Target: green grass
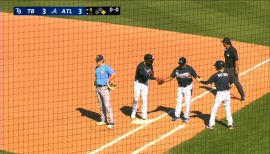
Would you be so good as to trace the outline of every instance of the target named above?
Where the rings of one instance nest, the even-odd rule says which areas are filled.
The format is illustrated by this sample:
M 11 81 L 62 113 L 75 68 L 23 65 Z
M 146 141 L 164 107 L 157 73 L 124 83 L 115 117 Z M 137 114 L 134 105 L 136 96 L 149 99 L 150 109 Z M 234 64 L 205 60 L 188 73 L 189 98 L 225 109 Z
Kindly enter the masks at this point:
M 243 109 L 237 112 L 233 116 L 235 125 L 234 130 L 230 130 L 223 125 L 219 124 L 216 124 L 215 130 L 205 130 L 192 139 L 185 142 L 171 149 L 168 153 L 179 153 L 184 154 L 186 153 L 199 154 L 203 153 L 208 154 L 237 154 L 235 153 L 244 154 L 250 153 L 253 154 L 270 154 L 269 145 L 269 139 L 270 133 L 269 118 L 270 104 L 269 106 L 270 98 L 270 93 L 261 98 L 257 100 L 253 103 L 247 106 Z M 225 123 L 225 120 L 222 121 Z
M 91 1 L 87 0 L 39 0 L 41 1 L 33 0 L 2 0 L 0 3 L 1 11 L 12 12 L 14 6 L 115 6 L 121 6 L 121 16 L 102 16 L 64 17 L 75 19 L 96 21 L 113 23 L 161 29 L 200 35 L 216 37 L 222 38 L 226 36 L 230 37 L 235 40 L 259 44 L 270 46 L 270 22 L 269 18 L 270 14 L 270 2 L 266 0 L 232 0 L 220 1 L 206 0 L 202 1 L 192 0 L 188 1 L 180 0 L 134 0 L 130 1 L 124 0 L 95 0 Z
M 14 154 L 14 153 L 1 150 L 0 149 L 0 154 Z

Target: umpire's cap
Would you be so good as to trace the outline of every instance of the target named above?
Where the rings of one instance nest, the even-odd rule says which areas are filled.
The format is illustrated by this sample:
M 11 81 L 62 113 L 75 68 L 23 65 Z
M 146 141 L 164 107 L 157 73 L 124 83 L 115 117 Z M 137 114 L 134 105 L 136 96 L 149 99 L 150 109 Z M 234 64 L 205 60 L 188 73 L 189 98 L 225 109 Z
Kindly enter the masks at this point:
M 231 39 L 227 37 L 226 37 L 220 42 L 226 43 L 230 45 L 231 45 Z
M 100 54 L 101 55 L 97 55 L 95 60 L 97 61 L 95 62 L 99 62 L 103 60 L 104 60 L 104 56 Z
M 147 54 L 145 55 L 144 56 L 144 61 L 151 62 L 155 61 L 154 60 L 152 54 Z
M 225 62 L 220 60 L 217 60 L 214 65 L 218 70 L 219 70 L 225 67 Z
M 181 66 L 184 66 L 186 63 L 186 58 L 185 57 L 181 57 L 180 59 L 179 57 L 179 62 L 177 63 Z

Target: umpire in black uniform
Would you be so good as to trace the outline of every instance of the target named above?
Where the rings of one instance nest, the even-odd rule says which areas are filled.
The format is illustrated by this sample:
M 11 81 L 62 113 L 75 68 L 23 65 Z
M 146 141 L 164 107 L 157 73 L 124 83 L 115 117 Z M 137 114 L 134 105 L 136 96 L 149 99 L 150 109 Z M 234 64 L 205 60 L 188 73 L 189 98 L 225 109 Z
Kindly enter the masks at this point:
M 224 47 L 225 47 L 224 55 L 225 59 L 225 72 L 226 72 L 232 76 L 236 87 L 241 96 L 241 101 L 245 101 L 246 98 L 245 95 L 244 91 L 241 84 L 240 83 L 238 78 L 239 72 L 238 56 L 237 51 L 232 45 L 230 38 L 225 38 L 220 42 L 222 42 Z

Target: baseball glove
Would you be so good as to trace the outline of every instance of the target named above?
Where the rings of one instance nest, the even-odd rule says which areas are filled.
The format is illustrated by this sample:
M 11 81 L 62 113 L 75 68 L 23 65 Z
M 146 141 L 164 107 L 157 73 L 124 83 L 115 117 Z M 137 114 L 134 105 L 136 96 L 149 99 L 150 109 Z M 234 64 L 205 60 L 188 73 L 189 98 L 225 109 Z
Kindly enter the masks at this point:
M 108 84 L 107 85 L 110 90 L 114 90 L 118 87 L 117 83 L 114 83 L 112 82 Z
M 164 83 L 164 79 L 162 78 L 158 78 L 157 76 L 156 80 L 158 83 L 160 85 Z

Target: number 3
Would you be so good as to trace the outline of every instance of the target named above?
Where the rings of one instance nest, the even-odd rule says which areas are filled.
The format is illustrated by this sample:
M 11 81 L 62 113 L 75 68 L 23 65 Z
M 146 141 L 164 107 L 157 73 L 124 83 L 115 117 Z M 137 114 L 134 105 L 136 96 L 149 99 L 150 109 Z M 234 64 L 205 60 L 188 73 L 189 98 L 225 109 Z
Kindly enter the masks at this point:
M 45 8 L 41 9 L 43 10 L 42 14 L 46 14 L 46 9 Z
M 82 9 L 81 8 L 77 9 L 79 10 L 79 13 L 77 14 L 82 14 Z

